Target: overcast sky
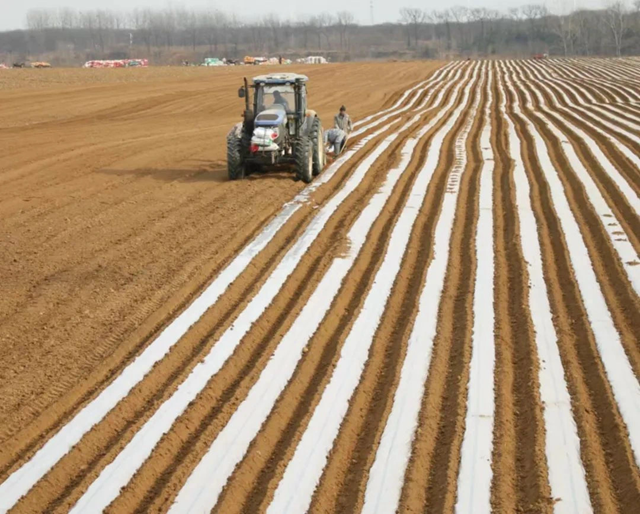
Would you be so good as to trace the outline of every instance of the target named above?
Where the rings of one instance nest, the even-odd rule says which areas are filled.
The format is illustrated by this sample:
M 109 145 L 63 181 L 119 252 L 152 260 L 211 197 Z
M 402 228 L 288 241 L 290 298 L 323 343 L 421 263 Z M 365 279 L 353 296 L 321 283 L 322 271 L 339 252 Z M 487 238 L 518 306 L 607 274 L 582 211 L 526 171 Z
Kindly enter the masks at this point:
M 261 0 L 243 0 L 237 2 L 206 0 L 110 0 L 106 2 L 102 0 L 0 0 L 0 30 L 8 30 L 26 27 L 25 18 L 27 10 L 38 8 L 72 7 L 78 10 L 84 10 L 107 7 L 112 10 L 129 10 L 139 7 L 151 7 L 162 8 L 168 5 L 192 7 L 218 7 L 223 10 L 230 11 L 225 5 L 234 4 L 243 6 L 235 8 L 235 13 L 243 17 L 253 17 L 272 12 L 279 12 L 283 17 L 294 18 L 298 16 L 332 10 L 350 10 L 360 23 L 370 23 L 370 0 L 343 0 L 327 2 L 320 1 L 282 0 L 269 1 Z M 552 10 L 560 3 L 569 2 L 573 5 L 573 0 L 456 0 L 445 2 L 410 0 L 374 0 L 374 21 L 398 21 L 398 12 L 401 7 L 418 7 L 428 9 L 458 5 L 473 7 L 488 7 L 505 10 L 511 7 L 532 3 L 545 3 Z M 604 0 L 575 0 L 582 7 L 600 7 Z

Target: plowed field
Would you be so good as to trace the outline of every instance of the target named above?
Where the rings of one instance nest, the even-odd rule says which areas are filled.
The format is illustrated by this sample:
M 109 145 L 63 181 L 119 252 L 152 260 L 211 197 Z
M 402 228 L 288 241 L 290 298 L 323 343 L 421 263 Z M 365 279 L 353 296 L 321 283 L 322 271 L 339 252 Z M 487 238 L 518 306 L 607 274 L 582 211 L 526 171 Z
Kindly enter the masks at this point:
M 311 102 L 327 125 L 339 104 L 346 103 L 357 124 L 347 151 L 306 188 L 286 173 L 255 175 L 239 183 L 226 181 L 223 138 L 242 110 L 235 93 L 244 70 L 8 70 L 0 76 L 0 378 L 0 512 L 215 512 L 224 513 L 381 512 L 638 512 L 640 497 L 640 59 L 454 62 L 446 64 L 358 64 L 300 69 L 311 76 Z

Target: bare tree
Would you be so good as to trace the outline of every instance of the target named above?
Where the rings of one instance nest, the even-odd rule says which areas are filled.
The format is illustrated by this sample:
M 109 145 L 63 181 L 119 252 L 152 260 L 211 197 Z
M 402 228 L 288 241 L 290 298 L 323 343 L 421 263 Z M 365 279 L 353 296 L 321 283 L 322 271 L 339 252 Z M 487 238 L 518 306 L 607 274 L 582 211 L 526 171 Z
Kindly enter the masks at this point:
M 634 26 L 637 31 L 639 27 L 640 17 L 640 0 L 634 0 L 633 3 L 634 25 Z
M 407 36 L 407 47 L 411 48 L 411 43 L 412 37 L 416 48 L 420 39 L 420 31 L 427 19 L 427 14 L 423 10 L 415 8 L 402 8 L 400 11 L 401 22 L 406 26 Z
M 616 56 L 620 57 L 623 39 L 627 31 L 628 8 L 622 0 L 616 0 L 608 3 L 605 13 L 605 20 L 611 32 L 615 47 Z
M 103 10 L 97 10 L 94 15 L 94 25 L 97 38 L 97 42 L 101 52 L 104 56 L 107 47 L 110 43 L 111 38 L 114 28 L 113 14 L 109 11 Z
M 206 44 L 208 45 L 210 54 L 216 54 L 220 43 L 223 31 L 223 27 L 225 26 L 227 19 L 226 15 L 217 9 L 206 11 L 204 15 L 199 16 L 199 23 L 200 25 L 199 34 L 203 34 Z
M 572 53 L 573 53 L 573 42 L 576 36 L 576 31 L 575 20 L 571 13 L 566 14 L 555 17 L 551 25 L 551 29 L 554 34 L 559 37 L 563 46 L 563 52 L 565 57 Z
M 281 41 L 281 33 L 282 23 L 279 17 L 274 14 L 270 14 L 264 19 L 264 23 L 270 34 L 272 42 L 272 47 L 275 52 L 280 51 Z
M 152 13 L 147 9 L 143 10 L 136 10 L 132 13 L 130 22 L 137 35 L 143 42 L 147 49 L 147 53 L 151 54 L 151 45 L 152 41 L 151 36 L 151 27 Z
M 341 53 L 328 56 L 335 58 L 382 56 L 398 56 L 410 49 L 413 56 L 452 57 L 462 54 L 475 53 L 482 55 L 515 55 L 547 51 L 570 55 L 619 55 L 626 52 L 640 53 L 640 0 L 633 0 L 635 9 L 629 13 L 623 0 L 613 0 L 606 10 L 570 12 L 571 0 L 557 0 L 554 8 L 563 10 L 560 16 L 549 14 L 542 4 L 532 3 L 508 12 L 502 12 L 481 8 L 467 9 L 459 7 L 426 13 L 420 9 L 408 8 L 400 10 L 399 23 L 388 23 L 375 26 L 359 27 L 349 12 L 326 13 L 303 19 L 295 24 L 273 15 L 258 19 L 237 18 L 218 10 L 190 10 L 178 7 L 135 10 L 125 15 L 105 8 L 80 12 L 69 9 L 43 9 L 30 11 L 25 21 L 29 29 L 23 34 L 0 33 L 0 58 L 6 60 L 8 55 L 18 55 L 34 59 L 45 54 L 57 64 L 73 64 L 81 60 L 122 55 L 130 47 L 129 53 L 145 54 L 157 63 L 176 62 L 191 54 L 195 60 L 208 51 L 211 55 L 232 57 L 250 54 L 300 56 L 312 50 L 329 53 L 337 49 Z
M 233 57 L 238 57 L 239 53 L 240 33 L 242 29 L 243 25 L 241 21 L 237 17 L 234 13 L 233 15 L 224 17 L 223 28 L 223 36 L 225 37 L 225 41 L 228 36 L 228 42 L 232 45 L 233 49 L 232 51 Z
M 583 10 L 573 14 L 577 46 L 580 53 L 586 56 L 592 55 L 595 49 L 598 37 L 601 35 L 601 29 L 600 16 L 595 12 Z
M 352 13 L 347 11 L 342 11 L 338 13 L 336 19 L 336 24 L 338 29 L 340 40 L 340 50 L 349 50 L 349 29 L 353 26 L 355 19 Z
M 313 23 L 311 18 L 303 18 L 301 21 L 297 22 L 296 26 L 298 34 L 301 36 L 303 48 L 306 50 L 309 48 L 310 38 L 313 33 Z
M 29 30 L 37 31 L 46 29 L 52 26 L 53 17 L 51 11 L 43 9 L 36 9 L 28 11 L 27 16 L 27 26 Z
M 443 26 L 445 30 L 446 44 L 446 49 L 449 50 L 451 49 L 452 38 L 451 27 L 452 14 L 450 9 L 441 11 L 437 11 L 434 13 L 434 17 L 437 23 Z
M 527 21 L 529 28 L 528 40 L 529 46 L 529 50 L 533 52 L 533 44 L 536 39 L 537 25 L 537 20 L 547 16 L 548 12 L 546 6 L 542 4 L 528 4 L 520 8 L 523 19 Z
M 331 42 L 330 38 L 331 26 L 335 23 L 333 18 L 329 13 L 325 13 L 315 16 L 310 19 L 310 24 L 317 37 L 318 45 L 318 50 L 322 50 L 322 38 L 324 37 L 329 51 L 331 48 Z
M 77 15 L 75 11 L 69 8 L 63 8 L 58 11 L 57 15 L 58 21 L 58 25 L 61 29 L 66 30 L 70 30 L 77 26 Z
M 479 33 L 476 39 L 475 45 L 482 53 L 486 53 L 488 44 L 488 34 L 492 27 L 491 23 L 493 19 L 495 12 L 485 8 L 470 9 L 468 15 L 469 21 L 470 21 L 479 25 Z
M 187 12 L 186 10 L 178 11 L 178 18 L 187 36 L 188 43 L 192 48 L 195 53 L 198 44 L 201 28 L 202 28 L 199 15 L 195 12 Z
M 469 19 L 469 11 L 466 7 L 460 6 L 455 6 L 448 10 L 452 20 L 456 23 L 458 30 L 458 46 L 461 50 L 466 47 L 466 29 L 465 24 Z

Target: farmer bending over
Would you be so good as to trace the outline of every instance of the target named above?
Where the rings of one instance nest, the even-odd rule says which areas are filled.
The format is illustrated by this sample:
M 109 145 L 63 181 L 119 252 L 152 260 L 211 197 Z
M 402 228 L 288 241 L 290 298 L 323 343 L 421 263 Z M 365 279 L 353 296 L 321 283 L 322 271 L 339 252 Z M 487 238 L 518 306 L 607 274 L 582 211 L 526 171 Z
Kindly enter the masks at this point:
M 334 156 L 338 156 L 342 152 L 344 145 L 346 142 L 346 133 L 342 130 L 338 128 L 334 128 L 327 130 L 324 134 L 324 140 L 325 146 L 329 147 L 333 147 Z

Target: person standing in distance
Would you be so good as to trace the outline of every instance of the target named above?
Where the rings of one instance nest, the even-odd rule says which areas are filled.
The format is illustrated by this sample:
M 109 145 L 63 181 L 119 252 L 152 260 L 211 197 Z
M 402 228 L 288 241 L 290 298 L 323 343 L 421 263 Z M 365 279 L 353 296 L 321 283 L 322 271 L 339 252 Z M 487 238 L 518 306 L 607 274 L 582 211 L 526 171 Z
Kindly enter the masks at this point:
M 352 122 L 350 116 L 346 112 L 346 108 L 343 104 L 340 108 L 339 112 L 334 118 L 334 127 L 341 130 L 348 135 L 353 129 Z

